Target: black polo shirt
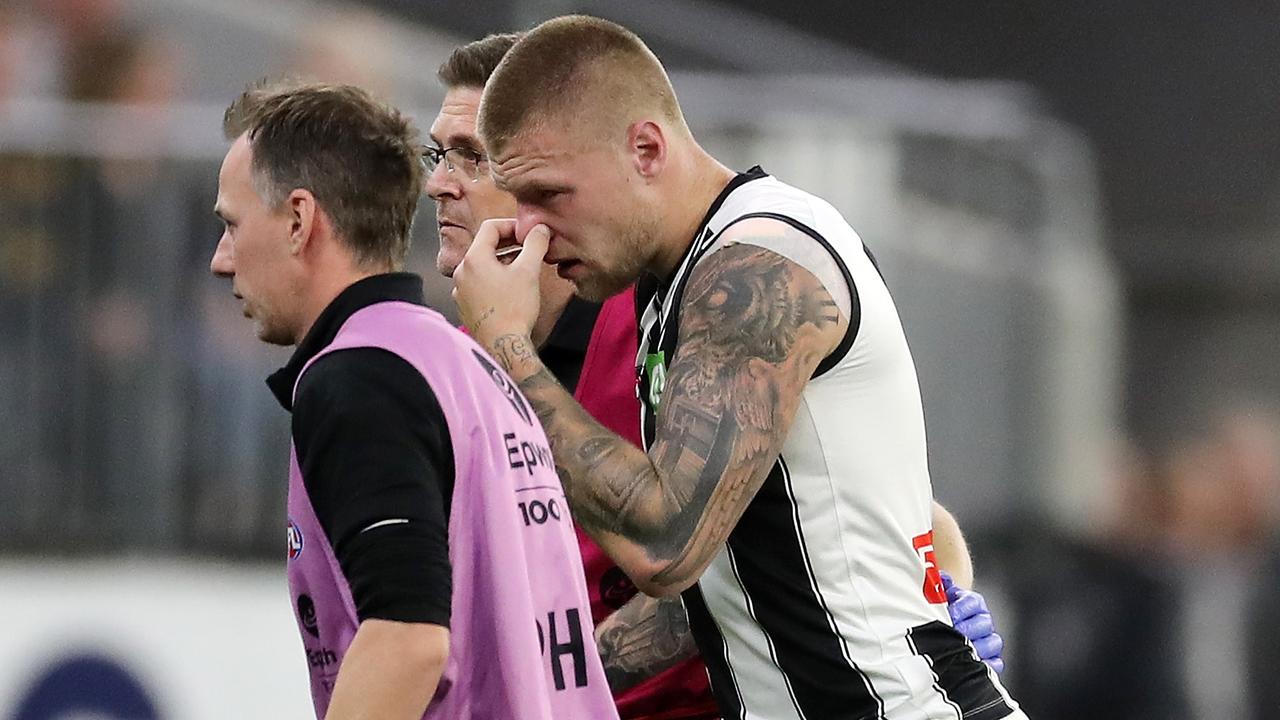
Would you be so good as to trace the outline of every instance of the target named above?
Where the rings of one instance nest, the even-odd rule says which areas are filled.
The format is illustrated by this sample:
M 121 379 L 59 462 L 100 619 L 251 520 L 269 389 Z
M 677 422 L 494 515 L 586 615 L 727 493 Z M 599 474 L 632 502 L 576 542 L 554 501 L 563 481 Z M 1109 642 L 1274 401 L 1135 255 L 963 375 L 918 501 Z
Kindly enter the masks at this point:
M 292 436 L 309 498 L 352 590 L 359 617 L 449 625 L 451 583 L 447 531 L 455 473 L 451 442 L 443 412 L 428 382 L 407 361 L 387 351 L 373 348 L 345 349 L 329 353 L 302 372 L 307 363 L 332 342 L 344 322 L 358 310 L 381 301 L 403 301 L 425 306 L 421 278 L 407 272 L 368 277 L 348 287 L 322 312 L 285 367 L 272 374 L 266 382 L 282 406 L 292 412 Z M 538 352 L 545 366 L 571 393 L 575 391 L 601 305 L 573 297 Z M 410 521 L 365 529 L 390 519 Z
M 575 392 L 584 362 L 589 342 L 602 304 L 585 301 L 573 295 L 565 307 L 548 337 L 539 350 L 539 357 L 546 368 L 571 394 Z
M 451 594 L 447 525 L 454 479 L 454 462 L 447 424 L 439 402 L 425 378 L 405 360 L 383 349 L 357 348 L 334 351 L 317 360 L 303 373 L 303 366 L 332 342 L 344 322 L 356 311 L 380 301 L 403 301 L 425 306 L 421 277 L 403 272 L 367 277 L 344 290 L 320 315 L 287 364 L 266 381 L 284 409 L 292 411 L 292 436 L 310 501 L 348 581 L 360 620 L 375 618 L 405 622 L 425 622 L 448 626 Z M 385 520 L 408 521 L 380 525 Z

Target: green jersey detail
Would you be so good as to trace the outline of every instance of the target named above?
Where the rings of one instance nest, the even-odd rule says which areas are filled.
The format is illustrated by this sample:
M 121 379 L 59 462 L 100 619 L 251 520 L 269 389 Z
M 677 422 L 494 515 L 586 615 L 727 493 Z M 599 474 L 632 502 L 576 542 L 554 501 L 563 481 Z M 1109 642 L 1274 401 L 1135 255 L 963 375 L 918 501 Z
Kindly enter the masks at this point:
M 646 356 L 644 364 L 644 372 L 648 382 L 649 394 L 648 401 L 656 415 L 665 385 L 666 376 L 665 353 L 660 351 L 656 353 L 651 353 Z

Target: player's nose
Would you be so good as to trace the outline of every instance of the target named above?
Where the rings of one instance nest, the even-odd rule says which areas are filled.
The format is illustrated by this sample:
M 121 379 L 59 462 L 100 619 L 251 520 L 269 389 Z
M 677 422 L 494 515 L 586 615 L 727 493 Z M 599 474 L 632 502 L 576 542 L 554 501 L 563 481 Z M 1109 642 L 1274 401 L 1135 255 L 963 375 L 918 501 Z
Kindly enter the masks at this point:
M 551 227 L 547 222 L 543 214 L 536 209 L 521 205 L 517 206 L 515 233 L 522 242 L 530 230 L 539 224 L 545 224 L 551 232 L 551 237 L 554 238 L 555 234 Z

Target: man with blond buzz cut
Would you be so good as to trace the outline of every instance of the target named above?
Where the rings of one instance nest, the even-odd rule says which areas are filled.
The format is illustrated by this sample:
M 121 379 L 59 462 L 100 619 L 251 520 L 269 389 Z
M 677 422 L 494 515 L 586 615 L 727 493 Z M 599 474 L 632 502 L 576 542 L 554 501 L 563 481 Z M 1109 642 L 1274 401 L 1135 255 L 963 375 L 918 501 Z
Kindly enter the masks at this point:
M 720 717 L 707 682 L 706 668 L 696 654 L 683 606 L 678 598 L 658 600 L 636 595 L 635 585 L 581 528 L 578 536 L 601 656 L 622 720 L 703 720 Z M 530 335 L 547 370 L 602 425 L 640 446 L 640 403 L 636 394 L 634 369 L 638 332 L 632 288 L 598 304 L 574 296 L 573 282 L 558 277 L 554 265 L 543 265 L 539 283 L 539 314 Z M 488 158 L 475 126 L 483 87 L 506 52 L 518 40 L 518 34 L 497 34 L 460 46 L 450 53 L 436 74 L 447 91 L 429 132 L 432 145 L 427 148 L 427 191 L 435 201 L 440 238 L 437 269 L 451 277 L 484 220 L 514 216 L 517 201 L 495 185 L 488 170 Z M 972 569 L 958 525 L 945 509 L 934 503 L 934 523 L 938 566 L 954 574 L 958 583 L 948 597 L 953 619 L 992 667 L 1002 667 L 1001 642 L 981 595 L 961 589 L 972 582 Z
M 211 261 L 211 272 L 228 280 L 263 342 L 297 347 L 289 362 L 267 381 L 282 406 L 292 413 L 287 548 L 289 589 L 307 662 L 316 717 L 330 720 L 617 719 L 594 642 L 580 558 L 546 439 L 527 402 L 479 347 L 424 303 L 421 277 L 402 271 L 423 178 L 418 131 L 399 113 L 351 86 L 283 85 L 250 88 L 225 111 L 224 132 L 232 143 L 220 171 L 215 211 L 226 225 Z
M 646 594 L 680 597 L 725 718 L 993 720 L 1025 716 L 949 620 L 946 593 L 935 563 L 923 417 L 915 371 L 892 300 L 860 238 L 829 204 L 753 169 L 738 175 L 717 162 L 694 142 L 661 64 L 635 34 L 604 20 L 576 15 L 545 22 L 516 42 L 485 85 L 478 122 L 494 180 L 516 200 L 515 219 L 485 223 L 454 276 L 458 303 L 469 329 L 516 380 L 545 424 L 575 519 Z M 538 279 L 545 261 L 587 298 L 601 300 L 638 282 L 644 452 L 593 420 L 546 369 L 529 334 L 539 315 Z M 494 256 L 498 246 L 518 242 L 524 247 L 509 266 Z

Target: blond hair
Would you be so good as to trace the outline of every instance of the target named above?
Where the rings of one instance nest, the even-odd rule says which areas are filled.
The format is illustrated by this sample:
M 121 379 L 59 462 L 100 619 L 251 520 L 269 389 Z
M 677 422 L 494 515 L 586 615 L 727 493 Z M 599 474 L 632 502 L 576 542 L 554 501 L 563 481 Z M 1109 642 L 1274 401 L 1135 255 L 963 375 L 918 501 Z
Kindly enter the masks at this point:
M 591 16 L 573 15 L 548 20 L 522 36 L 503 57 L 486 84 L 479 115 L 479 133 L 491 156 L 500 156 L 511 140 L 526 131 L 544 127 L 554 122 L 558 126 L 591 124 L 603 132 L 614 133 L 646 113 L 656 113 L 680 129 L 687 131 L 671 82 L 658 59 L 636 34 L 615 23 Z

